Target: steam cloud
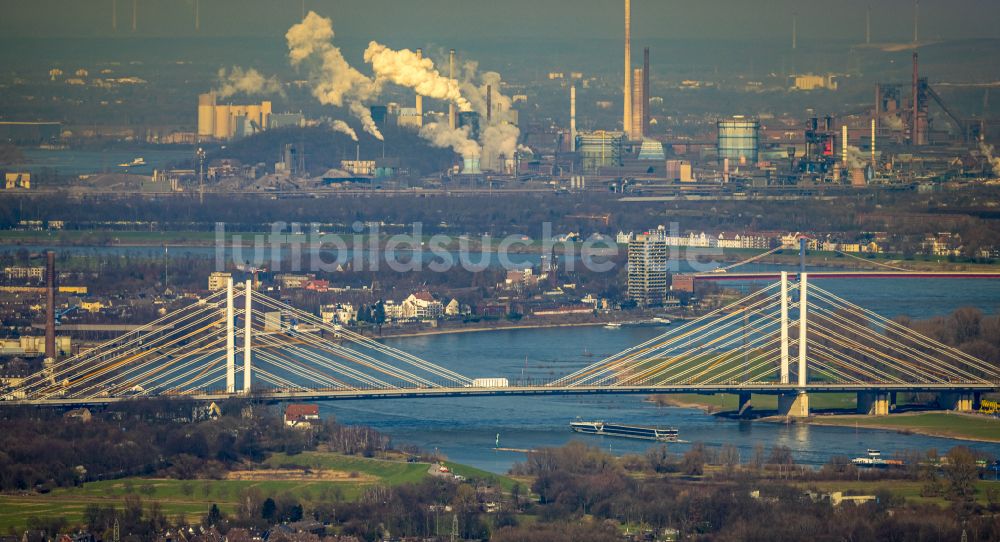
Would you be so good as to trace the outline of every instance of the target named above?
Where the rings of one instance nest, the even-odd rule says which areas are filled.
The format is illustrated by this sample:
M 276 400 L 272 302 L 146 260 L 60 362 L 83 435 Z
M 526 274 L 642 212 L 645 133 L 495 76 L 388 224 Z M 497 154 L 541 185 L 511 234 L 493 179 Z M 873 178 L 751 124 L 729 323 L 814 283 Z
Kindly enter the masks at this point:
M 467 127 L 452 129 L 447 124 L 432 122 L 422 126 L 419 132 L 420 137 L 425 139 L 434 146 L 441 148 L 451 148 L 465 159 L 479 158 L 482 151 L 480 145 L 469 137 L 469 132 Z
M 991 165 L 993 175 L 996 177 L 1000 177 L 1000 158 L 994 157 L 994 147 L 981 141 L 979 144 L 980 151 Z
M 461 88 L 463 95 L 467 96 L 475 111 L 480 114 L 480 141 L 482 148 L 482 166 L 486 169 L 497 169 L 504 166 L 498 161 L 501 155 L 508 159 L 513 158 L 516 152 L 521 149 L 518 145 L 520 134 L 519 128 L 514 124 L 514 116 L 511 110 L 512 100 L 501 92 L 502 79 L 499 73 L 490 71 L 479 74 L 477 62 L 466 62 L 462 68 L 462 80 Z M 490 93 L 491 111 L 487 112 L 487 92 L 489 88 Z M 492 120 L 486 122 L 488 115 Z
M 218 73 L 219 87 L 216 91 L 217 96 L 221 98 L 227 98 L 236 94 L 255 95 L 285 95 L 280 81 L 275 77 L 266 77 L 255 69 L 251 68 L 245 70 L 237 65 L 228 70 L 222 67 Z
M 293 66 L 301 66 L 305 68 L 312 88 L 312 93 L 320 103 L 340 107 L 347 105 L 350 112 L 361 121 L 364 130 L 379 140 L 384 139 L 372 118 L 370 111 L 362 102 L 380 94 L 376 83 L 351 66 L 338 48 L 331 43 L 335 35 L 331 20 L 310 11 L 301 23 L 293 25 L 286 33 L 286 39 L 289 51 L 289 60 Z
M 462 96 L 458 81 L 443 76 L 435 69 L 432 59 L 419 57 L 416 53 L 407 49 L 396 51 L 372 40 L 364 54 L 365 61 L 371 64 L 377 80 L 387 80 L 395 84 L 413 89 L 417 94 L 430 98 L 451 101 L 461 111 L 471 111 L 471 104 Z
M 480 115 L 480 141 L 473 140 L 467 127 L 452 129 L 446 124 L 434 122 L 423 125 L 418 134 L 434 146 L 452 149 L 464 159 L 477 159 L 482 155 L 485 168 L 495 169 L 500 155 L 510 158 L 523 148 L 518 145 L 520 133 L 514 122 L 511 99 L 500 92 L 502 81 L 497 72 L 478 73 L 478 64 L 469 61 L 460 68 L 461 74 L 458 80 L 443 76 L 430 58 L 422 57 L 407 49 L 397 51 L 372 40 L 364 53 L 364 60 L 371 65 L 375 78 L 369 78 L 350 65 L 333 41 L 335 35 L 331 20 L 310 11 L 302 22 L 292 26 L 286 34 L 289 60 L 293 66 L 301 67 L 306 71 L 313 94 L 322 104 L 348 108 L 351 114 L 360 120 L 365 131 L 379 139 L 383 139 L 365 102 L 377 99 L 385 82 L 412 89 L 421 96 L 453 103 L 459 111 L 477 111 Z M 342 121 L 334 121 L 331 127 L 350 136 L 354 131 Z M 487 111 L 486 101 L 487 87 L 491 88 L 491 111 Z
M 354 129 L 349 126 L 345 121 L 339 120 L 332 120 L 330 124 L 331 129 L 338 132 L 348 135 L 352 140 L 356 142 L 358 141 L 358 137 Z

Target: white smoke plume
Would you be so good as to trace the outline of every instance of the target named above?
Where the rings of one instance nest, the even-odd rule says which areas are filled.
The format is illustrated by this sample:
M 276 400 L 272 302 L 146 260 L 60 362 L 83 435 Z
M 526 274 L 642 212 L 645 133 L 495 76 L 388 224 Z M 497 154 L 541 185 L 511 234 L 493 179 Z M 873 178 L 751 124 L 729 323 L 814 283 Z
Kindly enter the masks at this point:
M 372 116 L 371 110 L 360 101 L 351 100 L 348 105 L 352 114 L 362 122 L 362 126 L 365 131 L 380 141 L 384 141 L 384 138 Z
M 356 142 L 358 141 L 358 137 L 354 129 L 350 127 L 347 123 L 341 120 L 333 120 L 329 123 L 332 130 L 348 135 L 352 140 Z
M 980 151 L 989 162 L 991 166 L 994 177 L 1000 177 L 1000 158 L 994 157 L 994 147 L 981 141 L 979 144 Z
M 323 104 L 341 107 L 347 104 L 350 112 L 361 120 L 364 130 L 380 140 L 384 139 L 373 121 L 369 109 L 362 103 L 379 95 L 378 85 L 349 64 L 339 49 L 332 42 L 335 35 L 331 20 L 310 11 L 301 23 L 293 25 L 286 33 L 286 39 L 289 51 L 289 60 L 293 66 L 303 66 L 306 70 L 312 89 L 313 95 Z
M 518 144 L 520 137 L 520 130 L 514 123 L 514 116 L 511 110 L 513 101 L 501 92 L 502 79 L 499 73 L 490 71 L 479 74 L 476 62 L 465 62 L 459 72 L 462 78 L 461 91 L 468 99 L 474 110 L 480 114 L 480 141 L 482 148 L 482 168 L 496 170 L 505 167 L 500 161 L 501 154 L 506 159 L 511 159 L 522 149 Z M 491 111 L 487 114 L 487 95 L 488 91 Z
M 444 100 L 454 103 L 459 111 L 472 111 L 471 105 L 462 95 L 458 81 L 441 75 L 434 67 L 434 63 L 430 58 L 420 57 L 413 51 L 406 49 L 395 51 L 372 40 L 364 54 L 365 61 L 371 64 L 376 77 L 376 81 L 385 80 L 401 86 L 413 89 L 416 93 L 429 98 Z
M 451 148 L 465 159 L 479 158 L 482 150 L 479 143 L 469 137 L 468 127 L 452 129 L 446 124 L 433 122 L 423 125 L 419 132 L 420 137 L 424 138 L 434 146 L 441 148 Z
M 237 94 L 254 95 L 285 95 L 280 81 L 275 77 L 266 77 L 255 69 L 244 69 L 235 65 L 231 69 L 221 68 L 218 73 L 219 87 L 216 91 L 217 97 L 226 98 Z

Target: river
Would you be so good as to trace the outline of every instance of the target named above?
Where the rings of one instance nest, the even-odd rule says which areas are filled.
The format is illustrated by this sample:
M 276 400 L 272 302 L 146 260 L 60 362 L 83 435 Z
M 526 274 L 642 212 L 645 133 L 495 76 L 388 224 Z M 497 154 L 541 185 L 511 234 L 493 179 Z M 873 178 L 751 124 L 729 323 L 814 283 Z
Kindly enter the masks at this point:
M 601 396 L 504 397 L 409 399 L 323 402 L 321 410 L 325 417 L 331 415 L 344 422 L 370 425 L 391 436 L 397 444 L 413 444 L 427 450 L 438 450 L 453 460 L 501 474 L 525 457 L 522 453 L 493 450 L 499 433 L 501 448 L 522 449 L 561 445 L 575 439 L 597 445 L 616 454 L 641 453 L 655 443 L 572 434 L 567 424 L 575 418 L 678 427 L 684 442 L 668 444 L 673 451 L 683 454 L 695 441 L 714 446 L 734 444 L 745 462 L 759 443 L 768 449 L 777 444 L 788 446 L 798 462 L 818 466 L 834 455 L 859 456 L 868 448 L 879 448 L 888 456 L 903 450 L 948 449 L 961 443 L 1000 456 L 1000 444 L 968 443 L 949 439 L 852 428 L 744 422 L 716 418 L 694 409 L 657 406 L 644 400 L 645 396 L 609 395 Z M 384 339 L 389 344 L 470 377 L 554 378 L 665 332 L 665 328 L 631 327 L 609 330 L 598 327 L 505 330 Z M 918 319 L 946 315 L 958 307 L 972 306 L 993 314 L 1000 304 L 1000 280 L 980 279 L 827 279 L 817 282 L 822 288 L 888 317 L 905 314 Z M 55 247 L 75 254 L 108 254 L 153 257 L 162 256 L 162 247 Z M 214 257 L 214 248 L 171 248 L 170 256 Z M 741 271 L 773 271 L 784 267 L 767 264 L 752 264 Z M 537 255 L 524 254 L 523 261 L 538 266 Z M 728 284 L 735 288 L 749 290 L 750 284 Z M 46 248 L 33 245 L 30 250 Z
M 768 449 L 777 444 L 788 446 L 798 462 L 813 465 L 825 463 L 832 455 L 861 456 L 867 448 L 880 448 L 887 457 L 904 450 L 948 449 L 961 443 L 1000 456 L 1000 444 L 974 443 L 887 431 L 836 427 L 743 422 L 717 418 L 694 409 L 657 406 L 644 400 L 645 395 L 580 396 L 406 399 L 328 402 L 321 405 L 322 412 L 344 422 L 368 424 L 390 435 L 397 444 L 414 444 L 428 450 L 438 450 L 453 460 L 498 473 L 506 472 L 514 462 L 525 459 L 522 453 L 494 451 L 497 433 L 503 448 L 524 449 L 561 445 L 575 439 L 602 447 L 616 454 L 640 453 L 657 443 L 572 434 L 567 424 L 575 418 L 678 427 L 685 443 L 668 444 L 673 451 L 683 454 L 695 441 L 714 446 L 735 444 L 746 462 L 758 444 Z M 599 327 L 508 330 L 386 339 L 387 343 L 471 377 L 548 378 L 561 375 L 662 333 L 664 328 L 635 327 L 610 330 Z M 944 315 L 961 306 L 975 306 L 992 313 L 1000 299 L 1000 280 L 858 280 L 836 279 L 821 282 L 825 289 L 888 316 L 906 314 L 920 318 Z

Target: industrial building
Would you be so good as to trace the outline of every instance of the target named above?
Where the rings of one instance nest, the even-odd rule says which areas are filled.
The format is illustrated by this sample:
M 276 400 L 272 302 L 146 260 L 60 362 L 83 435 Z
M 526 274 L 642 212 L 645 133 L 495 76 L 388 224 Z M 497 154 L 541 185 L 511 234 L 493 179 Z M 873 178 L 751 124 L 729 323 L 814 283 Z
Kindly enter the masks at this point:
M 636 235 L 628 244 L 627 297 L 641 307 L 662 305 L 667 296 L 668 278 L 668 253 L 665 234 L 663 229 Z
M 718 130 L 718 157 L 720 161 L 728 159 L 737 161 L 742 164 L 747 163 L 756 163 L 758 159 L 759 137 L 760 124 L 758 120 L 740 116 L 735 116 L 730 118 L 719 120 L 717 124 Z
M 576 141 L 576 147 L 583 169 L 589 171 L 595 171 L 602 167 L 621 166 L 626 143 L 626 135 L 622 132 L 603 131 L 585 132 L 578 134 Z
M 270 128 L 269 122 L 272 112 L 272 105 L 270 101 L 263 101 L 259 104 L 242 105 L 224 104 L 217 103 L 217 95 L 213 92 L 199 95 L 198 112 L 198 139 L 230 140 L 236 137 L 243 137 Z

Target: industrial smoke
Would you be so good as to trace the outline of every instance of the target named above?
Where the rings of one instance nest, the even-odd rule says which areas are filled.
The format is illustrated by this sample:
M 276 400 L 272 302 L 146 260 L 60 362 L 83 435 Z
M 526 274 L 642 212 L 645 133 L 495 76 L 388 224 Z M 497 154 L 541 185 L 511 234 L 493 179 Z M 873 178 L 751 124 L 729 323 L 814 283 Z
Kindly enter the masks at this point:
M 347 105 L 350 112 L 361 121 L 364 130 L 379 140 L 384 139 L 364 102 L 377 96 L 379 92 L 377 84 L 349 64 L 338 47 L 334 46 L 332 42 L 335 35 L 331 19 L 320 16 L 310 10 L 301 23 L 293 25 L 286 34 L 290 62 L 293 66 L 302 67 L 306 70 L 313 94 L 322 104 L 340 107 Z
M 478 164 L 482 155 L 484 166 L 493 166 L 500 155 L 512 159 L 519 149 L 520 132 L 517 127 L 511 99 L 500 92 L 502 85 L 500 74 L 493 72 L 478 73 L 478 64 L 466 62 L 457 78 L 447 77 L 437 70 L 432 59 L 407 49 L 394 50 L 376 41 L 371 41 L 364 53 L 364 61 L 371 65 L 374 77 L 368 77 L 350 65 L 333 41 L 335 36 L 331 20 L 310 11 L 303 21 L 292 26 L 286 34 L 290 63 L 306 72 L 313 94 L 321 103 L 345 108 L 362 122 L 364 130 L 379 139 L 383 139 L 366 104 L 378 98 L 385 82 L 412 89 L 419 96 L 446 101 L 462 112 L 477 111 L 483 120 L 479 132 L 479 141 L 471 139 L 469 127 L 451 127 L 447 123 L 431 122 L 424 125 L 417 134 L 434 146 L 453 149 L 465 162 Z M 350 135 L 354 132 L 341 120 L 331 123 L 332 129 Z
M 441 75 L 434 67 L 433 61 L 407 49 L 395 51 L 373 40 L 364 53 L 364 60 L 371 65 L 377 81 L 385 80 L 404 87 L 410 88 L 422 96 L 452 102 L 461 111 L 471 111 L 471 105 L 462 95 L 457 81 Z
M 222 68 L 218 71 L 219 87 L 215 92 L 219 98 L 227 98 L 236 94 L 255 95 L 285 95 L 280 81 L 275 77 L 266 77 L 255 69 L 244 69 L 235 65 L 231 69 Z
M 469 127 L 463 127 L 452 129 L 446 124 L 435 122 L 424 124 L 418 134 L 434 146 L 441 148 L 451 148 L 465 159 L 478 159 L 482 151 L 480 145 L 469 137 Z
M 346 122 L 338 119 L 339 120 L 333 120 L 330 122 L 330 126 L 333 131 L 345 134 L 349 136 L 352 140 L 356 142 L 358 141 L 358 137 L 354 129 L 349 126 Z

